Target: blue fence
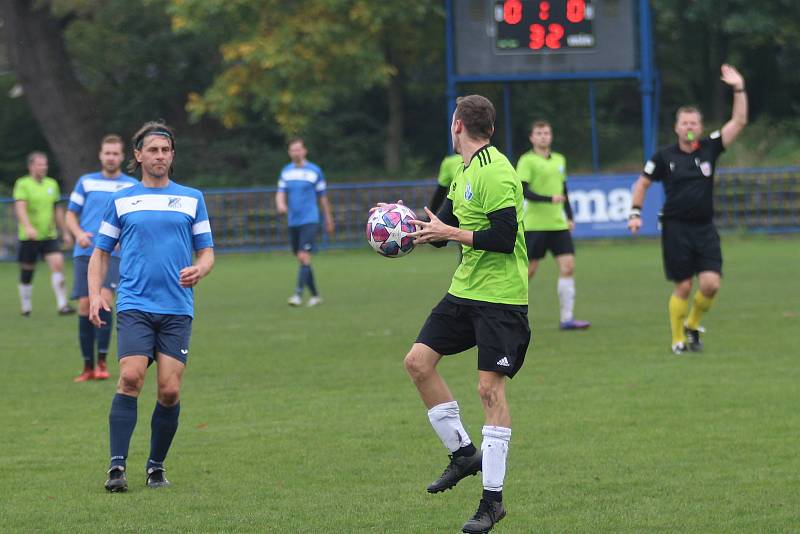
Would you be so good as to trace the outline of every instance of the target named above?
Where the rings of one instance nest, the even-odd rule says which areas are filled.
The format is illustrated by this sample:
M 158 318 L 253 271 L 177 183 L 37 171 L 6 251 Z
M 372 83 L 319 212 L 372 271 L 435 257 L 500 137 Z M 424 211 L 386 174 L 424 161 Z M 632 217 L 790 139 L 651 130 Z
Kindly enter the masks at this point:
M 775 169 L 723 169 L 718 172 L 715 187 L 716 222 L 722 231 L 737 230 L 759 232 L 800 232 L 800 167 Z M 288 248 L 288 236 L 284 217 L 277 215 L 274 204 L 275 187 L 245 189 L 219 189 L 205 190 L 217 251 L 263 251 Z M 340 184 L 329 184 L 329 194 L 337 227 L 335 235 L 323 237 L 323 247 L 349 247 L 364 246 L 364 226 L 369 208 L 376 202 L 403 199 L 406 204 L 419 213 L 429 201 L 435 188 L 435 180 Z M 570 197 L 576 222 L 575 238 L 618 237 L 627 236 L 627 216 L 631 201 L 630 187 L 637 177 L 634 173 L 610 175 L 570 176 Z M 17 243 L 16 224 L 13 211 L 13 200 L 0 198 L 0 260 L 15 259 Z M 658 183 L 650 188 L 645 205 L 643 235 L 654 235 L 658 233 L 656 214 L 663 201 L 663 193 Z

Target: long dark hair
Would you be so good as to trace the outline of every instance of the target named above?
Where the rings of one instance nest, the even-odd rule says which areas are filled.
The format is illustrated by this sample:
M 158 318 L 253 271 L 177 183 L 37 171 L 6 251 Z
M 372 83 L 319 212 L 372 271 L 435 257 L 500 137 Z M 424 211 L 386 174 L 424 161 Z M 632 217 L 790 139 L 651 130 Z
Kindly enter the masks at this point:
M 132 147 L 134 151 L 140 151 L 143 145 L 144 140 L 147 136 L 154 135 L 160 136 L 169 139 L 173 152 L 175 151 L 175 136 L 173 130 L 162 120 L 146 122 L 134 135 L 132 139 Z M 134 157 L 129 163 L 127 168 L 128 172 L 132 174 L 139 170 L 141 165 Z M 171 165 L 169 171 L 169 176 L 172 177 L 173 173 L 173 166 Z

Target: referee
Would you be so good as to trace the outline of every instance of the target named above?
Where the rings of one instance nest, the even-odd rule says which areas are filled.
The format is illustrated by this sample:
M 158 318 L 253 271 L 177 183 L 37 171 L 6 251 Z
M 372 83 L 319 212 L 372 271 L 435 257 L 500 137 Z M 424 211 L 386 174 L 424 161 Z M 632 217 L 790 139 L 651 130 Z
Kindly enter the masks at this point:
M 676 114 L 675 131 L 678 143 L 659 149 L 646 163 L 643 173 L 634 185 L 631 210 L 628 226 L 634 235 L 642 225 L 641 211 L 646 192 L 654 180 L 662 182 L 666 196 L 663 208 L 662 249 L 666 278 L 675 284 L 668 306 L 672 338 L 672 351 L 676 354 L 701 350 L 700 333 L 704 331 L 700 325 L 701 318 L 710 308 L 720 285 L 722 266 L 720 239 L 713 222 L 713 184 L 717 158 L 736 139 L 747 123 L 747 102 L 744 79 L 734 66 L 723 64 L 721 68 L 721 80 L 733 89 L 732 118 L 719 130 L 712 132 L 707 138 L 701 138 L 703 126 L 700 110 L 687 106 L 679 108 Z M 695 275 L 699 281 L 689 313 L 689 300 Z

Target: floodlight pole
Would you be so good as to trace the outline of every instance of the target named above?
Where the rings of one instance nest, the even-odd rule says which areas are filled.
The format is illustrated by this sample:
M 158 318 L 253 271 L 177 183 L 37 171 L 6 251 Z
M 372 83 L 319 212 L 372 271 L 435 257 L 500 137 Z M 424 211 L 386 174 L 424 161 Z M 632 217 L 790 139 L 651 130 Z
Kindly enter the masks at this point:
M 454 63 L 455 65 L 454 22 L 452 0 L 445 0 L 445 7 L 446 11 L 445 22 L 445 34 L 446 43 L 445 52 L 446 74 L 446 91 L 447 107 L 446 128 L 448 140 L 448 153 L 453 154 L 453 145 L 451 137 L 450 128 L 452 117 L 456 107 L 456 87 Z
M 653 49 L 650 6 L 648 0 L 639 0 L 640 61 L 640 92 L 642 100 L 643 159 L 647 159 L 655 151 L 656 143 L 655 111 L 657 103 L 655 97 L 655 70 L 653 66 Z

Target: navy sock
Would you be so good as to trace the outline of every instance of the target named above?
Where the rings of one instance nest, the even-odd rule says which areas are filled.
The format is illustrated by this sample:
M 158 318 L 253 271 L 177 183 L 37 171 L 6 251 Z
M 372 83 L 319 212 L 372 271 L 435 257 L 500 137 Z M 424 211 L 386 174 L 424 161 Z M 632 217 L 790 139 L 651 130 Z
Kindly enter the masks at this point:
M 306 280 L 306 284 L 311 292 L 312 296 L 317 296 L 317 291 L 314 280 L 313 273 L 310 265 L 306 265 L 308 266 L 303 266 L 307 269 Z
M 304 265 L 300 265 L 297 276 L 297 281 L 295 291 L 296 295 L 302 295 L 303 289 L 306 284 L 306 273 Z
M 89 321 L 88 316 L 79 315 L 78 320 L 79 341 L 82 355 L 84 362 L 86 368 L 93 368 L 95 334 L 94 327 Z
M 473 443 L 462 447 L 457 450 L 453 453 L 453 457 L 467 456 L 467 457 L 475 455 L 477 451 Z
M 105 325 L 96 329 L 97 349 L 99 353 L 107 354 L 112 331 L 113 317 L 113 312 L 101 309 L 99 312 L 99 318 L 106 323 Z
M 180 410 L 180 403 L 170 407 L 166 407 L 157 402 L 152 416 L 151 425 L 151 446 L 150 455 L 148 460 L 147 467 L 162 467 L 165 458 L 167 454 L 178 426 Z
M 484 500 L 498 502 L 502 502 L 502 491 L 492 491 L 484 489 L 482 496 Z
M 128 455 L 129 445 L 137 420 L 137 398 L 127 395 L 117 393 L 113 399 L 109 416 L 110 444 L 111 466 L 124 466 Z

